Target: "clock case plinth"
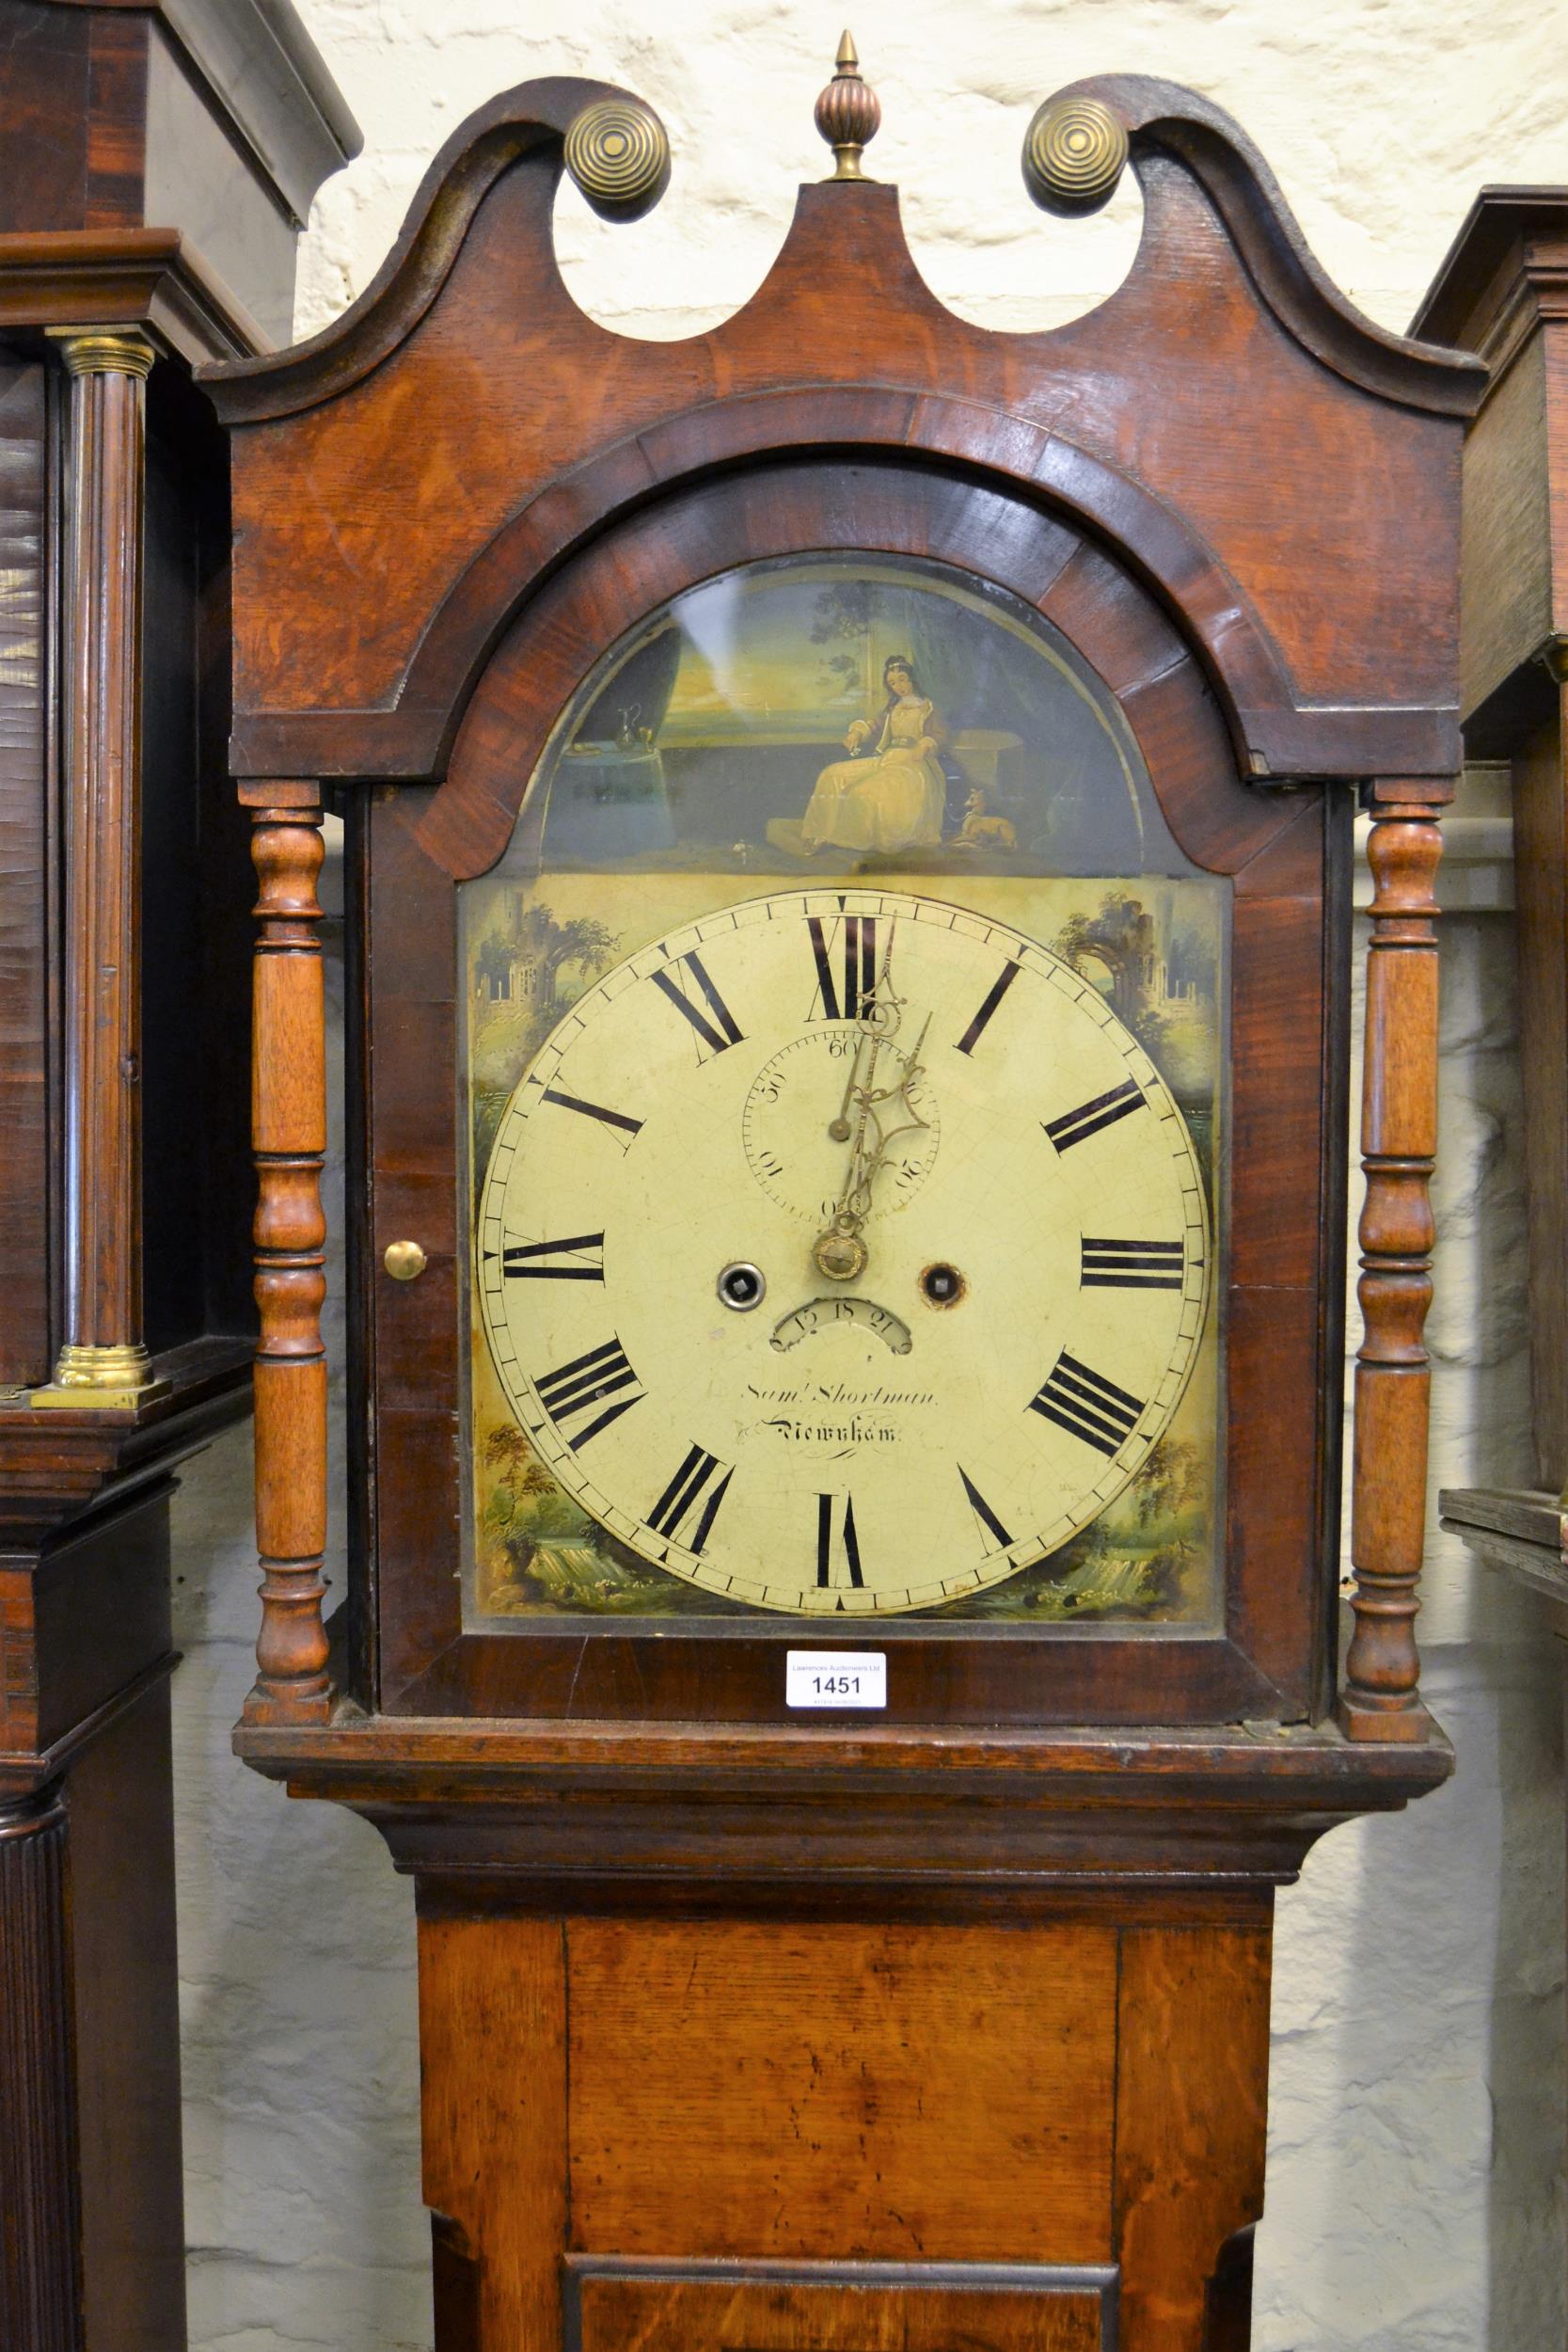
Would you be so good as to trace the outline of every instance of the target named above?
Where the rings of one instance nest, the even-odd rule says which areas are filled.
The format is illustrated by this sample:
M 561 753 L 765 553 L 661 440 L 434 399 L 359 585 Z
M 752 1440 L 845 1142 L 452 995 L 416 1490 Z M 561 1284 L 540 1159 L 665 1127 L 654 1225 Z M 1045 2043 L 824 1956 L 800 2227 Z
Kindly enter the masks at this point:
M 965 2296 L 975 2342 L 1109 2346 L 1212 2352 L 1247 2342 L 1248 2232 L 1260 2208 L 1271 1895 L 1326 1827 L 1434 1787 L 1451 1757 L 1420 1705 L 1412 1626 L 1424 1522 L 1427 1260 L 1435 1067 L 1434 821 L 1457 771 L 1457 452 L 1483 372 L 1368 326 L 1322 278 L 1261 161 L 1226 117 L 1173 86 L 1123 77 L 1082 85 L 1041 112 L 1036 177 L 1083 127 L 1131 146 L 1147 217 L 1132 274 L 1097 311 L 1048 335 L 992 336 L 942 310 L 909 259 L 893 190 L 853 177 L 806 190 L 773 273 L 735 320 L 682 344 L 632 343 L 586 320 L 559 278 L 549 220 L 564 155 L 626 98 L 592 82 L 531 83 L 473 117 L 433 166 L 398 246 L 365 299 L 314 344 L 206 378 L 232 437 L 237 529 L 234 766 L 258 839 L 259 1522 L 265 1576 L 259 1677 L 236 1745 L 256 1769 L 372 1818 L 419 1885 L 426 2153 L 442 2346 L 544 2345 L 848 2344 L 874 2302 L 909 2345 L 942 2342 L 942 2296 Z M 1182 848 L 1235 886 L 1227 1604 L 1216 1636 L 992 1645 L 921 1641 L 886 1724 L 784 1719 L 781 1633 L 723 1643 L 594 1627 L 553 1645 L 467 1627 L 456 1582 L 455 886 L 500 854 L 549 728 L 603 648 L 662 599 L 735 564 L 829 548 L 938 560 L 1021 593 L 1068 636 L 1118 700 Z M 316 868 L 325 803 L 349 827 L 351 1571 L 346 1607 L 323 1625 L 325 1460 L 319 1173 L 326 1139 Z M 1337 1691 L 1338 1505 L 1352 808 L 1374 815 L 1355 1497 L 1356 1637 Z M 412 1283 L 383 1272 L 386 1245 L 415 1237 L 427 1263 Z M 863 142 L 876 119 L 842 94 L 828 113 Z

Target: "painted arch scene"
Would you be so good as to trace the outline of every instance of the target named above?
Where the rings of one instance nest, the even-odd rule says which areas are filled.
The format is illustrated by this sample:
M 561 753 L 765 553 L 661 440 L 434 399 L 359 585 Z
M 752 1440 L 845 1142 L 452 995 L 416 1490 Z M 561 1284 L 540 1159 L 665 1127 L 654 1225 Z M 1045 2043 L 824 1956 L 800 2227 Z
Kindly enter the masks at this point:
M 1229 885 L 1191 866 L 1170 835 L 1132 734 L 1111 696 L 1058 632 L 1014 600 L 939 567 L 834 556 L 732 571 L 677 598 L 605 656 L 565 713 L 531 783 L 508 850 L 489 873 L 459 887 L 465 1006 L 467 1214 L 470 1219 L 508 1098 L 571 1005 L 620 962 L 685 923 L 781 885 L 856 877 L 959 902 L 1037 939 L 1099 990 L 1160 1070 L 1181 1109 L 1205 1175 L 1212 1231 L 1223 1232 L 1224 1020 Z M 1215 1623 L 1220 1607 L 1219 1371 L 1223 1336 L 1215 1314 L 1182 1406 L 1148 1462 L 1102 1518 L 1061 1549 L 982 1594 L 927 1613 L 927 1621 L 1148 1629 Z M 467 1334 L 466 1610 L 470 1623 L 497 1630 L 593 1617 L 722 1617 L 739 1607 L 661 1571 L 585 1514 L 532 1452 L 501 1393 L 476 1315 Z

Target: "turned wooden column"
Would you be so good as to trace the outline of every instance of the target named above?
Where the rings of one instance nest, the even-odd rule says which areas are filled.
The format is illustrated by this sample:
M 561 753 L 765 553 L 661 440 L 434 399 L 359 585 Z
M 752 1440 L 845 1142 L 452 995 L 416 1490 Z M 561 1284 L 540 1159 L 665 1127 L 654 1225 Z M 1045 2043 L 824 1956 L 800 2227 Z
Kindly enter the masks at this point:
M 57 1788 L 0 1804 L 0 2344 L 24 2352 L 78 2352 L 83 2341 L 76 2229 L 77 2186 L 66 1891 L 66 1823 Z
M 65 1336 L 51 1386 L 35 1393 L 36 1404 L 126 1406 L 145 1398 L 151 1378 L 141 1313 L 140 952 L 141 642 L 146 381 L 155 356 L 150 340 L 135 330 L 82 327 L 53 331 L 72 381 L 66 584 Z
M 1431 1371 L 1422 1335 L 1432 1295 L 1431 1255 L 1434 1234 L 1429 1191 L 1436 1147 L 1438 967 L 1433 882 L 1442 849 L 1434 798 L 1447 787 L 1382 779 L 1373 786 L 1368 854 L 1374 884 L 1368 963 L 1362 1131 L 1366 1196 L 1359 1227 L 1361 1274 L 1357 1293 L 1365 1322 L 1355 1377 L 1352 1548 L 1355 1624 L 1339 1707 L 1341 1728 L 1354 1740 L 1424 1740 L 1432 1728 L 1418 1693 L 1419 1662 L 1414 1632 L 1423 1548 Z
M 327 1721 L 333 1706 L 322 1612 L 326 1517 L 326 1363 L 321 1329 L 325 1232 L 320 1184 L 325 1147 L 325 1002 L 317 881 L 324 854 L 319 790 L 313 783 L 285 782 L 243 786 L 242 798 L 254 813 L 253 855 L 259 879 L 253 1031 L 253 1130 L 259 1189 L 256 1221 L 256 1291 L 262 1329 L 255 1368 L 255 1447 L 258 1539 L 263 1578 L 257 1682 L 245 1706 L 245 1721 L 260 1724 L 305 1724 Z

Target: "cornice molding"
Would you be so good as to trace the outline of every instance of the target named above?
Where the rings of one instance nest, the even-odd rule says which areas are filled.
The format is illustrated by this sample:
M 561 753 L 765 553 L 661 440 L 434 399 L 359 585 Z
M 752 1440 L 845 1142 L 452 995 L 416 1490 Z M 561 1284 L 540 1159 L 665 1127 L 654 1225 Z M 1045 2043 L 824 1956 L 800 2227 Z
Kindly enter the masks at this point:
M 1411 323 L 1413 334 L 1429 335 L 1477 353 L 1492 370 L 1491 390 L 1497 388 L 1540 326 L 1568 321 L 1568 186 L 1494 186 L 1481 190 Z
M 169 352 L 192 366 L 268 352 L 272 339 L 182 234 L 170 229 L 149 229 L 35 231 L 0 235 L 0 328 L 144 327 Z

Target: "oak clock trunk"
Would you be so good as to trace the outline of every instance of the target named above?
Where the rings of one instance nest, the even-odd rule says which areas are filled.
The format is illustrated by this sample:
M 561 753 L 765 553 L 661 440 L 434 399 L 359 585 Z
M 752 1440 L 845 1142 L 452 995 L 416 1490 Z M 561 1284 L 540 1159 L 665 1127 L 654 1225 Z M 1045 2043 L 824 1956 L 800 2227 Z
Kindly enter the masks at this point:
M 483 109 L 437 158 L 377 284 L 312 345 L 206 372 L 235 455 L 235 769 L 256 832 L 260 1672 L 237 1740 L 256 1768 L 371 1817 L 418 1886 L 425 2149 L 441 2346 L 1097 2347 L 1218 2352 L 1249 2340 L 1250 2233 L 1261 2211 L 1271 1897 L 1323 1829 L 1440 1783 L 1450 1756 L 1420 1703 L 1412 1624 L 1422 1539 L 1435 997 L 1432 878 L 1457 751 L 1454 559 L 1458 440 L 1481 382 L 1474 362 L 1375 330 L 1326 283 L 1243 135 L 1191 92 L 1136 78 L 1084 83 L 1040 107 L 1022 161 L 1038 202 L 1081 213 L 1138 171 L 1144 246 L 1116 300 L 1050 335 L 984 334 L 934 302 L 863 158 L 880 116 L 847 40 L 816 116 L 836 169 L 806 190 L 772 275 L 738 317 L 684 344 L 631 343 L 580 315 L 557 274 L 549 216 L 562 169 L 611 218 L 657 200 L 668 145 L 641 103 L 592 82 L 534 82 Z M 314 881 L 327 805 L 346 820 L 350 875 L 351 1585 L 325 1615 L 322 974 Z M 1373 818 L 1353 1644 L 1337 1668 L 1352 819 Z

